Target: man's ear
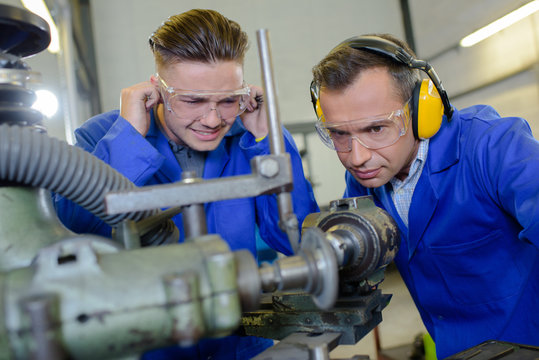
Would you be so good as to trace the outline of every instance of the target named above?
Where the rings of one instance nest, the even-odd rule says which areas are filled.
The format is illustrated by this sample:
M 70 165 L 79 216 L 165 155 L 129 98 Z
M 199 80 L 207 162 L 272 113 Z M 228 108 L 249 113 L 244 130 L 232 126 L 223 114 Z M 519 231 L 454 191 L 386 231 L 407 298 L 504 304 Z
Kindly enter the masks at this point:
M 157 77 L 158 75 L 156 74 L 154 74 L 150 76 L 150 82 L 158 89 L 160 87 L 160 83 L 158 77 Z
M 162 95 L 161 90 L 160 82 L 157 74 L 154 74 L 150 76 L 150 80 L 151 84 L 155 87 L 156 90 L 159 95 L 159 99 L 158 103 L 163 103 Z

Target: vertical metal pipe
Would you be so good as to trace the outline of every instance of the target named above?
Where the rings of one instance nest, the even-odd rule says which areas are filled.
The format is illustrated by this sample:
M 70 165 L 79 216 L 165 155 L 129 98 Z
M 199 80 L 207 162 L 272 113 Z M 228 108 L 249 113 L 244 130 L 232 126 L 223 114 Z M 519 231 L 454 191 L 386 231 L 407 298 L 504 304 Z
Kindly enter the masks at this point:
M 207 233 L 207 227 L 205 210 L 203 204 L 192 204 L 187 206 L 183 207 L 183 222 L 185 235 L 185 239 L 193 238 L 208 234 Z M 184 171 L 182 174 L 182 182 L 187 183 L 197 181 L 196 175 L 196 171 Z
M 269 131 L 270 149 L 272 154 L 281 154 L 285 152 L 284 144 L 280 120 L 274 80 L 273 79 L 273 65 L 270 50 L 269 37 L 267 29 L 259 29 L 257 32 L 258 47 L 259 51 L 264 89 L 265 103 L 269 124 L 268 123 Z
M 204 205 L 202 204 L 194 204 L 183 207 L 183 222 L 185 235 L 185 239 L 193 238 L 208 234 L 207 233 L 207 229 L 205 216 Z
M 269 37 L 267 29 L 258 29 L 257 34 L 258 46 L 262 72 L 265 100 L 264 102 L 268 118 L 269 139 L 270 143 L 270 150 L 272 154 L 277 155 L 283 154 L 287 151 L 285 149 L 277 101 L 275 86 L 273 78 L 273 68 L 269 42 Z M 297 218 L 293 210 L 291 194 L 284 189 L 277 194 L 277 198 L 280 220 L 280 227 L 287 235 L 293 252 L 295 253 L 299 245 L 299 231 Z M 291 177 L 290 182 L 294 181 Z
M 57 0 L 56 3 L 59 9 L 58 24 L 58 28 L 60 37 L 61 51 L 58 58 L 60 69 L 64 69 L 60 73 L 61 81 L 64 88 L 62 99 L 65 133 L 66 140 L 68 144 L 74 144 L 74 130 L 83 122 L 79 122 L 76 71 L 75 61 L 76 55 L 76 51 L 73 39 L 71 8 L 70 3 L 66 0 Z
M 415 44 L 415 38 L 413 28 L 413 23 L 411 17 L 411 13 L 409 4 L 409 0 L 400 0 L 400 4 L 406 40 L 411 49 L 415 52 L 417 51 Z
M 139 233 L 136 223 L 132 220 L 126 219 L 120 223 L 117 227 L 113 229 L 113 239 L 120 244 L 123 244 L 124 248 L 128 250 L 142 247 Z

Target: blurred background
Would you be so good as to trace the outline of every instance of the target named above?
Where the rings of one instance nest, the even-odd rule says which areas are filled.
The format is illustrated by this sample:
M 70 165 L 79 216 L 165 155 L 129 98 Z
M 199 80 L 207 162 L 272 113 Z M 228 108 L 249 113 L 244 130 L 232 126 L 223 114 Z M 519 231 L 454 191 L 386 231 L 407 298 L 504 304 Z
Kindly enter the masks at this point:
M 447 90 L 453 105 L 459 108 L 480 103 L 493 105 L 503 116 L 521 116 L 529 121 L 535 136 L 539 136 L 539 85 L 538 81 L 539 27 L 539 13 L 533 13 L 471 47 L 463 47 L 458 44 L 465 36 L 529 3 L 533 7 L 534 3 L 527 0 L 384 0 L 373 1 L 331 0 L 153 0 L 45 0 L 45 4 L 58 30 L 57 48 L 42 52 L 26 60 L 32 69 L 42 73 L 43 81 L 35 88 L 51 91 L 57 98 L 57 111 L 47 117 L 46 124 L 50 135 L 72 142 L 72 131 L 93 115 L 119 107 L 119 95 L 122 88 L 148 79 L 154 71 L 153 60 L 148 45 L 148 37 L 169 16 L 194 8 L 211 8 L 238 22 L 249 36 L 251 45 L 246 58 L 245 73 L 247 83 L 262 84 L 256 36 L 257 29 L 265 28 L 269 32 L 280 117 L 283 124 L 293 133 L 299 148 L 303 151 L 306 171 L 313 184 L 317 199 L 321 205 L 340 197 L 344 187 L 344 171 L 334 152 L 324 147 L 315 134 L 313 124 L 315 119 L 308 90 L 311 79 L 311 68 L 336 45 L 348 37 L 369 33 L 387 32 L 407 40 L 420 58 L 431 62 Z M 30 0 L 0 0 L 0 3 L 21 7 Z M 54 100 L 45 100 L 45 104 L 54 105 Z
M 334 152 L 324 147 L 318 139 L 313 126 L 315 119 L 308 90 L 311 79 L 311 68 L 337 44 L 348 37 L 369 33 L 390 33 L 407 40 L 418 56 L 433 65 L 447 90 L 452 104 L 458 108 L 480 103 L 493 105 L 502 116 L 520 116 L 528 119 L 535 137 L 539 137 L 539 12 L 539 1 L 519 0 L 362 0 L 152 0 L 39 0 L 35 6 L 28 0 L 0 0 L 4 4 L 21 7 L 41 6 L 46 9 L 54 25 L 50 49 L 25 60 L 33 70 L 42 73 L 42 83 L 33 85 L 35 91 L 43 90 L 43 99 L 39 106 L 46 115 L 45 124 L 51 136 L 73 143 L 73 130 L 93 115 L 119 107 L 120 89 L 147 80 L 154 71 L 153 60 L 148 45 L 148 37 L 169 16 L 194 8 L 211 8 L 238 22 L 251 38 L 245 66 L 246 82 L 262 85 L 256 35 L 257 29 L 268 28 L 281 122 L 292 132 L 303 155 L 305 170 L 313 185 L 318 202 L 323 206 L 342 195 L 344 188 L 344 171 Z M 418 315 L 397 275 L 390 272 L 383 286 L 395 296 L 384 314 L 384 320 L 377 334 L 371 334 L 352 350 L 340 346 L 335 354 L 346 356 L 348 351 L 375 355 L 377 335 L 384 349 L 411 343 L 418 332 L 424 331 Z M 531 13 L 475 45 L 463 47 L 459 44 L 464 37 L 524 6 L 531 8 Z

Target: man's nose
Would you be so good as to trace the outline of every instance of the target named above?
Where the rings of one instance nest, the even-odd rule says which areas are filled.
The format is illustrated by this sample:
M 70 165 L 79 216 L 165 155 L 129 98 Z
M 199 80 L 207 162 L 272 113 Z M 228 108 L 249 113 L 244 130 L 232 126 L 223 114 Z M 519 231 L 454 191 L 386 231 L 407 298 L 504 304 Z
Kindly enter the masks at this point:
M 209 109 L 207 114 L 201 119 L 201 123 L 205 126 L 210 128 L 214 128 L 217 127 L 222 124 L 222 120 L 219 111 L 217 107 L 213 107 Z
M 351 165 L 356 166 L 360 166 L 372 158 L 372 151 L 364 146 L 359 141 L 356 137 L 351 137 L 351 148 L 350 157 L 349 157 Z

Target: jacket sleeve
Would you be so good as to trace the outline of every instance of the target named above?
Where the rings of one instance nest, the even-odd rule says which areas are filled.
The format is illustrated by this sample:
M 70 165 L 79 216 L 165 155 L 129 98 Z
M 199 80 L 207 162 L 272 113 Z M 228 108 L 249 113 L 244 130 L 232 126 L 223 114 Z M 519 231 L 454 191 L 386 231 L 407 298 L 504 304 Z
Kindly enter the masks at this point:
M 103 161 L 122 174 L 138 186 L 144 185 L 147 180 L 155 173 L 164 160 L 163 156 L 123 118 L 119 116 L 118 112 L 114 111 L 96 116 L 88 121 L 75 131 L 76 142 L 75 146 L 80 147 Z M 88 211 L 70 200 L 58 194 L 53 194 L 53 200 L 58 215 L 63 224 L 71 230 L 77 233 L 92 233 L 104 236 L 111 237 L 111 227 Z
M 528 124 L 522 118 L 507 118 L 501 120 L 499 125 L 488 130 L 485 137 L 485 142 L 479 144 L 477 148 L 480 153 L 479 159 L 483 159 L 484 173 L 477 176 L 483 176 L 489 189 L 490 195 L 499 205 L 519 223 L 522 228 L 519 234 L 519 239 L 533 242 L 539 249 L 539 142 L 533 138 Z
M 299 231 L 301 231 L 301 226 L 305 218 L 308 214 L 320 211 L 315 199 L 312 187 L 310 183 L 305 177 L 301 157 L 293 139 L 290 133 L 283 126 L 285 149 L 290 155 L 293 178 L 293 189 L 291 193 L 293 206 L 293 210 L 298 220 Z M 279 213 L 276 194 L 258 196 L 255 200 L 256 204 L 256 216 L 261 238 L 273 249 L 286 255 L 292 255 L 292 250 L 287 235 L 279 228 Z M 240 141 L 240 147 L 246 152 L 249 159 L 256 156 L 269 154 L 269 141 L 267 137 L 263 140 L 257 143 L 252 135 L 247 131 L 242 137 Z

